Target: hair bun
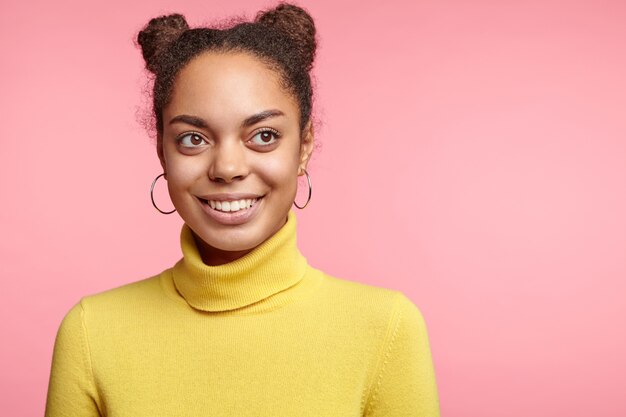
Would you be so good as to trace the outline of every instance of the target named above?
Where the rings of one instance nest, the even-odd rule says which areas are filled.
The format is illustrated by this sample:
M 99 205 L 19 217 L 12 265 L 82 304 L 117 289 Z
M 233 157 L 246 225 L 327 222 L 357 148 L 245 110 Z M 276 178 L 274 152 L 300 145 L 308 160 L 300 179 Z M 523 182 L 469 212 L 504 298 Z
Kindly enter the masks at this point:
M 286 33 L 294 42 L 306 70 L 310 70 L 314 61 L 317 43 L 315 36 L 316 32 L 314 21 L 307 11 L 300 7 L 292 4 L 282 2 L 274 8 L 258 12 L 255 18 L 255 22 L 274 27 Z
M 153 73 L 158 72 L 158 63 L 160 54 L 186 30 L 190 29 L 183 15 L 176 13 L 175 14 L 165 15 L 151 19 L 147 25 L 140 31 L 137 37 L 137 43 L 141 46 L 142 54 L 146 64 L 146 68 Z

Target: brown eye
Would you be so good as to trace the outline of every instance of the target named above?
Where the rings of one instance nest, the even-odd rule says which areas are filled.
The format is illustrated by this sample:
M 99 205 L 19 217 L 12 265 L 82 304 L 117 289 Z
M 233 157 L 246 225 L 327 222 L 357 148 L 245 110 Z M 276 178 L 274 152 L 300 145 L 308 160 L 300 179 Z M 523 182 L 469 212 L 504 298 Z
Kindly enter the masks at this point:
M 266 143 L 270 142 L 273 138 L 273 134 L 267 131 L 265 131 L 260 133 L 260 137 L 263 142 Z
M 272 129 L 267 129 L 258 132 L 254 135 L 252 139 L 251 139 L 254 144 L 262 146 L 268 146 L 273 144 L 277 141 L 280 136 L 278 132 Z
M 178 140 L 179 144 L 180 144 L 184 147 L 191 147 L 189 148 L 197 147 L 202 144 L 205 142 L 204 141 L 203 137 L 196 133 L 190 133 L 180 137 Z

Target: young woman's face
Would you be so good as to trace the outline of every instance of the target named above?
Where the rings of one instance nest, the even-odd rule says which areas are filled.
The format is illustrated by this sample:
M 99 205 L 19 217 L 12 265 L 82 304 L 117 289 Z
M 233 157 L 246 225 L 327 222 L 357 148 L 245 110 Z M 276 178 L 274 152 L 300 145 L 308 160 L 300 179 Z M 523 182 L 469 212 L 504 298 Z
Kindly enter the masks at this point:
M 205 263 L 217 265 L 240 257 L 270 237 L 284 225 L 297 192 L 297 177 L 303 173 L 312 151 L 313 133 L 309 122 L 302 142 L 299 129 L 299 108 L 293 97 L 281 88 L 278 75 L 254 56 L 244 53 L 222 53 L 206 52 L 193 59 L 177 75 L 169 104 L 163 110 L 162 154 L 160 158 L 167 180 L 169 193 L 177 212 L 202 241 L 197 241 Z

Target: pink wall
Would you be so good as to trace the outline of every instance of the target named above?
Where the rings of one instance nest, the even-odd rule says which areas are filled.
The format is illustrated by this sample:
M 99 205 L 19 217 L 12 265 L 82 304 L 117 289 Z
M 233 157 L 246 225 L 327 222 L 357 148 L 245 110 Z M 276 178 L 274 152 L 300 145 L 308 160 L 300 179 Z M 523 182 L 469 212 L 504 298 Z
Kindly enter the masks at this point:
M 440 393 L 442 416 L 626 416 L 626 302 L 626 116 L 626 4 L 622 1 L 307 1 L 299 2 L 315 16 L 321 39 L 316 69 L 320 148 L 309 167 L 315 190 L 311 204 L 299 215 L 299 243 L 310 263 L 338 277 L 402 290 L 420 307 L 428 322 Z M 241 0 L 215 2 L 185 0 L 132 2 L 13 1 L 0 5 L 1 84 L 0 97 L 1 275 L 0 416 L 34 416 L 43 414 L 54 337 L 62 316 L 80 297 L 150 276 L 172 265 L 179 258 L 178 233 L 182 221 L 177 215 L 163 216 L 151 207 L 148 191 L 153 178 L 161 171 L 152 144 L 135 116 L 147 105 L 141 94 L 145 81 L 139 51 L 131 44 L 134 35 L 148 19 L 164 12 L 182 11 L 193 25 L 240 12 L 251 14 L 273 2 Z

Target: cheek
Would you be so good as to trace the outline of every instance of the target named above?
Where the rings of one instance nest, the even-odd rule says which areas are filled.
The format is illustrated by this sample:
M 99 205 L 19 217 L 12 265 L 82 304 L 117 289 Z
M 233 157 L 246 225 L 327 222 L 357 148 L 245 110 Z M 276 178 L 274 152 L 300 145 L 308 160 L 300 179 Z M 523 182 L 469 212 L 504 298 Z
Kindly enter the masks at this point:
M 275 158 L 268 158 L 257 165 L 256 171 L 263 179 L 268 184 L 277 187 L 286 187 L 295 186 L 297 178 L 297 159 L 286 157 L 279 157 Z
M 170 158 L 166 163 L 168 186 L 170 192 L 174 192 L 186 189 L 201 177 L 205 170 L 198 164 L 188 163 L 191 161 L 185 161 L 175 158 Z
M 177 185 L 184 185 L 189 183 L 193 181 L 198 176 L 193 167 L 189 165 L 177 164 L 169 164 L 167 173 L 168 172 L 167 176 L 168 180 Z

